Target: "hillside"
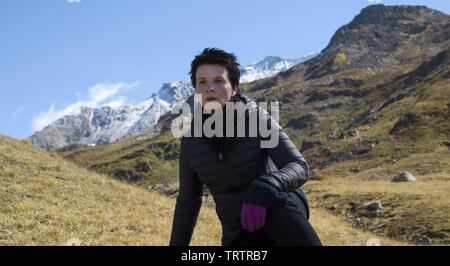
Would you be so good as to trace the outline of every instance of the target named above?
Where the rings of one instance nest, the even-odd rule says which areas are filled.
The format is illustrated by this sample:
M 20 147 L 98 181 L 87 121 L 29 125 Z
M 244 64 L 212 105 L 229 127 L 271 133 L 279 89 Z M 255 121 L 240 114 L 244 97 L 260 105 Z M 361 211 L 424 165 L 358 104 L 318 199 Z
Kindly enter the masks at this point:
M 122 181 L 140 185 L 146 188 L 150 185 L 154 185 L 164 183 L 177 183 L 178 176 L 179 139 L 174 139 L 170 134 L 164 134 L 142 140 L 136 139 L 136 137 L 129 137 L 117 142 L 96 147 L 91 147 L 84 145 L 70 145 L 58 150 L 58 152 L 61 156 L 89 169 L 106 174 Z
M 302 153 L 312 168 L 313 180 L 307 183 L 304 188 L 313 204 L 321 210 L 338 216 L 357 228 L 368 230 L 380 235 L 416 244 L 450 244 L 450 199 L 448 195 L 450 187 L 450 84 L 450 16 L 422 6 L 395 6 L 373 5 L 363 9 L 349 24 L 341 26 L 332 37 L 328 46 L 317 56 L 273 77 L 241 85 L 241 91 L 257 101 L 280 101 L 280 123 Z M 167 194 L 175 196 L 177 181 L 177 147 L 179 140 L 172 138 L 168 131 L 172 117 L 163 115 L 158 125 L 159 135 L 134 137 L 113 144 L 96 147 L 68 147 L 61 155 L 82 165 L 115 176 L 121 171 L 132 171 L 139 184 L 146 185 L 160 183 L 168 183 L 161 189 Z M 382 206 L 373 217 L 358 212 L 359 207 L 372 200 L 379 200 Z M 394 183 L 390 180 L 400 171 L 408 171 L 416 177 L 417 182 L 403 183 Z M 139 165 L 144 161 L 153 166 L 143 171 Z
M 450 16 L 422 7 L 397 6 L 389 7 L 380 5 L 366 8 L 350 23 L 340 28 L 319 56 L 271 79 L 258 82 L 243 89 L 259 101 L 279 100 L 281 108 L 280 116 L 282 125 L 298 146 L 313 168 L 314 179 L 319 180 L 305 190 L 318 204 L 334 213 L 339 213 L 355 226 L 418 244 L 450 244 L 450 199 L 447 194 L 450 189 L 450 155 L 449 151 L 450 129 L 450 88 L 449 84 L 450 70 Z M 375 218 L 356 213 L 356 207 L 371 200 L 379 200 L 384 208 Z M 397 184 L 389 182 L 400 171 L 410 171 L 417 179 L 415 183 Z M 370 47 L 376 43 L 383 47 Z M 373 41 L 378 35 L 382 39 Z M 377 62 L 371 61 L 379 57 Z
M 29 142 L 15 140 L 8 137 L 0 136 L 0 245 L 168 245 L 171 226 L 175 200 L 143 189 L 116 181 L 109 177 L 88 171 L 62 159 L 55 153 L 51 154 L 32 146 Z M 365 245 L 367 240 L 376 236 L 352 228 L 337 217 L 318 210 L 313 210 L 313 222 L 326 245 Z M 221 229 L 213 206 L 206 202 L 202 207 L 191 245 L 220 245 Z M 379 238 L 382 245 L 401 245 L 405 243 Z
M 109 177 L 88 171 L 64 160 L 55 154 L 50 154 L 33 146 L 28 142 L 14 140 L 0 135 L 0 245 L 62 245 L 79 243 L 83 245 L 168 245 L 170 229 L 167 225 L 171 224 L 175 201 L 137 187 L 124 184 Z M 201 230 L 197 231 L 194 243 L 201 245 L 217 243 L 218 231 L 214 226 L 214 214 L 212 209 L 204 207 L 199 224 Z

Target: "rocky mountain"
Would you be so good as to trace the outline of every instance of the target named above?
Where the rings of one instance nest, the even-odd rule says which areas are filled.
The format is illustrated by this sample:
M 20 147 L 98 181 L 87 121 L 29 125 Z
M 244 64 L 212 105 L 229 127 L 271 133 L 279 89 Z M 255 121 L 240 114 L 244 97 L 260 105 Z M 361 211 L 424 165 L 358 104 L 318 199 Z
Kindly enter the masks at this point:
M 30 138 L 33 143 L 49 150 L 54 150 L 72 144 L 82 144 L 94 146 L 112 142 L 124 137 L 138 133 L 144 132 L 154 126 L 162 115 L 171 110 L 172 106 L 178 102 L 184 101 L 193 93 L 194 89 L 190 84 L 178 81 L 164 84 L 160 90 L 144 101 L 135 105 L 112 107 L 108 106 L 96 108 L 86 107 L 82 107 L 78 113 L 60 118 L 42 130 L 33 134 Z
M 394 6 L 374 5 L 363 9 L 350 23 L 339 28 L 325 49 L 313 60 L 308 64 L 304 74 L 306 79 L 318 78 L 334 72 L 355 68 L 373 69 L 378 68 L 391 68 L 411 63 L 416 63 L 424 59 L 433 56 L 445 48 L 445 44 L 449 37 L 448 15 L 438 11 L 430 9 L 424 6 Z
M 450 15 L 421 6 L 396 6 L 372 5 L 365 8 L 349 23 L 339 28 L 319 55 L 296 65 L 273 76 L 243 84 L 240 91 L 257 101 L 278 101 L 280 105 L 280 124 L 300 150 L 311 167 L 312 179 L 304 188 L 313 205 L 343 217 L 354 226 L 382 235 L 416 244 L 450 244 L 448 192 L 450 188 L 450 86 Z M 156 137 L 149 139 L 132 137 L 100 147 L 74 147 L 61 152 L 62 156 L 79 164 L 119 178 L 136 180 L 140 184 L 150 184 L 163 173 L 171 175 L 164 182 L 177 184 L 176 167 L 179 140 L 172 137 L 169 130 L 171 121 L 174 117 L 164 115 L 156 126 Z M 411 173 L 416 181 L 403 183 L 391 182 L 398 173 L 405 171 Z
M 261 60 L 255 63 L 246 66 L 241 68 L 241 72 L 240 83 L 248 83 L 257 80 L 266 78 L 271 77 L 283 71 L 285 71 L 295 65 L 305 61 L 315 56 L 317 54 L 312 54 L 307 56 L 296 59 L 282 59 L 281 57 L 273 56 L 266 56 Z

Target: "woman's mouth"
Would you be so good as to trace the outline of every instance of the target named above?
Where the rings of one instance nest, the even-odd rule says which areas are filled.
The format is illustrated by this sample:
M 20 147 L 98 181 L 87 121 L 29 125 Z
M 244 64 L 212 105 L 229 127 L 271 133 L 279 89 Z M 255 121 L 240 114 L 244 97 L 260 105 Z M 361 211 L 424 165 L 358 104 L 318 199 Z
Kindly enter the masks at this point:
M 217 100 L 217 98 L 213 97 L 208 97 L 204 100 L 209 101 L 213 101 Z

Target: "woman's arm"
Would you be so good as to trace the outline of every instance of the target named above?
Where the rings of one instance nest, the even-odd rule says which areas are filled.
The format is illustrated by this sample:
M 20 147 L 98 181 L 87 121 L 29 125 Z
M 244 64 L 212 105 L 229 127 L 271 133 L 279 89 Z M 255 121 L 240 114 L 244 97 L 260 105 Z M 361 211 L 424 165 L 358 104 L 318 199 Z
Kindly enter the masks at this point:
M 170 242 L 170 246 L 189 246 L 199 212 L 202 203 L 203 185 L 194 172 L 192 172 L 186 159 L 184 153 L 183 140 L 182 138 L 180 147 L 179 170 L 179 193 L 176 202 L 174 214 L 172 230 Z
M 284 204 L 287 200 L 286 194 L 302 186 L 309 178 L 309 168 L 305 160 L 294 144 L 283 130 L 266 111 L 261 111 L 260 122 L 267 123 L 268 127 L 275 129 L 278 134 L 278 144 L 271 148 L 264 148 L 270 158 L 276 166 L 277 170 L 273 172 L 264 174 L 253 181 L 247 197 L 244 202 L 245 203 L 268 207 L 278 204 Z M 266 140 L 264 137 L 260 139 Z
M 290 192 L 300 187 L 308 181 L 310 173 L 309 172 L 309 167 L 306 161 L 295 145 L 280 126 L 278 125 L 271 116 L 267 114 L 263 117 L 267 118 L 267 123 L 270 124 L 271 128 L 278 128 L 279 140 L 278 145 L 272 148 L 265 148 L 270 158 L 275 164 L 278 170 L 272 173 L 265 174 L 258 179 L 267 182 L 275 186 L 280 192 Z

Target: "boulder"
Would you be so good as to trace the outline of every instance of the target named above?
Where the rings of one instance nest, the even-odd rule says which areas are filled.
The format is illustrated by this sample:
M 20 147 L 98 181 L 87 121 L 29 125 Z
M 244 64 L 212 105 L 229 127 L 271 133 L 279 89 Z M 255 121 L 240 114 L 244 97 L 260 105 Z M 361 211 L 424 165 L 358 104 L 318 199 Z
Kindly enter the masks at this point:
M 302 145 L 300 151 L 302 152 L 312 148 L 315 146 L 323 144 L 319 141 L 314 141 L 304 140 L 302 143 Z
M 371 201 L 363 205 L 365 207 L 370 211 L 375 211 L 383 208 L 381 202 L 382 201 L 376 200 L 372 201 Z
M 450 150 L 450 140 L 445 140 L 447 141 L 443 141 L 443 144 L 449 148 Z
M 411 126 L 419 121 L 419 117 L 416 113 L 412 112 L 408 112 L 402 116 L 394 126 L 389 133 L 390 134 L 398 134 L 403 132 L 411 127 Z
M 371 218 L 374 217 L 378 217 L 381 211 L 382 207 L 381 201 L 377 200 L 374 200 L 358 206 L 357 205 L 355 209 L 357 215 Z
M 352 130 L 348 130 L 347 133 L 349 136 L 354 137 L 359 136 L 359 131 L 356 129 L 350 129 Z
M 312 128 L 315 124 L 319 122 L 319 117 L 317 114 L 313 113 L 309 113 L 305 115 L 298 118 L 294 118 L 289 120 L 286 126 L 298 130 L 306 128 Z
M 392 178 L 391 182 L 412 182 L 416 181 L 416 179 L 410 172 L 406 171 L 402 171 Z

